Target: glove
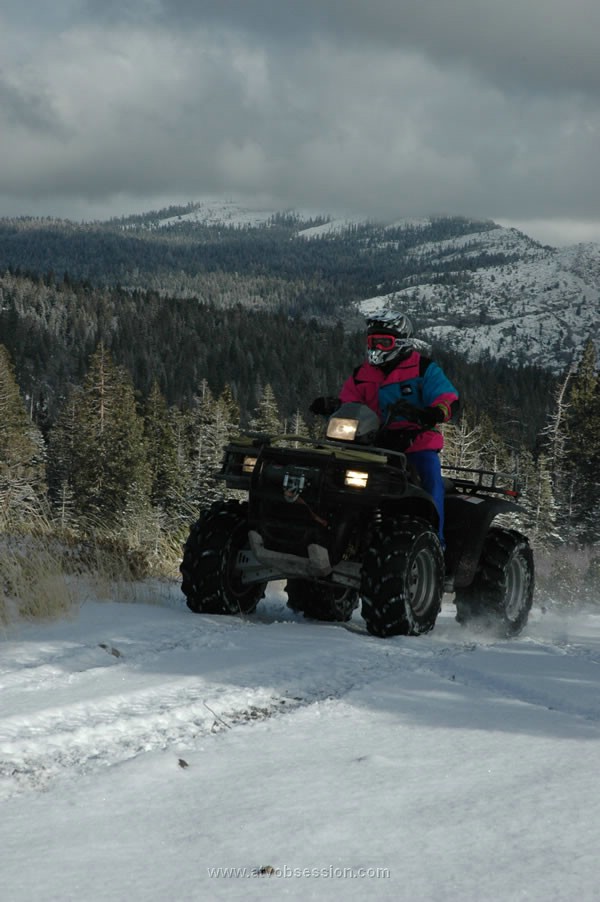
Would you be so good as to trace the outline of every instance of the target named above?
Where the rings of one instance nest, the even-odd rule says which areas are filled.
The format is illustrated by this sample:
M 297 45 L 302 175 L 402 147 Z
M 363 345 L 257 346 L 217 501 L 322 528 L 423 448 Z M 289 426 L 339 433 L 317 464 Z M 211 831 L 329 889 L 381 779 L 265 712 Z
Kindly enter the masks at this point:
M 408 420 L 425 428 L 430 429 L 445 420 L 445 415 L 441 407 L 427 407 L 423 409 L 417 407 L 404 400 L 400 400 L 393 405 L 393 411 L 395 416 L 401 416 Z
M 310 412 L 321 415 L 330 416 L 339 407 L 341 403 L 339 398 L 331 396 L 322 396 L 314 399 L 309 408 Z

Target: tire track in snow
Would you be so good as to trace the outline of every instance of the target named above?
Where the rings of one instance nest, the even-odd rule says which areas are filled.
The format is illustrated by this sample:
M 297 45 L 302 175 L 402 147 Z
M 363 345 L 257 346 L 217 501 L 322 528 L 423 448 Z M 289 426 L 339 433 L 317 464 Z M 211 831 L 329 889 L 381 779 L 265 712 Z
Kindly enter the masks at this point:
M 23 791 L 47 789 L 56 778 L 109 767 L 148 751 L 192 748 L 214 733 L 294 711 L 330 699 L 341 699 L 353 691 L 384 680 L 402 680 L 402 673 L 422 671 L 439 678 L 479 687 L 483 692 L 599 722 L 600 703 L 589 690 L 577 703 L 560 693 L 560 678 L 578 678 L 584 686 L 589 669 L 598 663 L 588 653 L 572 655 L 573 668 L 549 674 L 559 658 L 570 660 L 564 650 L 534 637 L 494 643 L 465 632 L 446 615 L 429 637 L 382 640 L 369 637 L 359 620 L 348 624 L 317 624 L 273 608 L 255 619 L 215 618 L 176 614 L 154 622 L 113 623 L 112 636 L 86 642 L 62 640 L 18 647 L 13 660 L 0 671 L 2 699 L 13 699 L 12 711 L 18 712 L 0 719 L 0 799 Z M 531 656 L 537 654 L 538 675 L 531 679 Z M 521 655 L 529 656 L 521 674 L 516 666 Z
M 358 650 L 354 639 L 336 625 L 248 622 L 228 618 L 187 620 L 185 629 L 166 637 L 144 632 L 95 644 L 77 642 L 47 643 L 17 655 L 11 666 L 4 666 L 0 680 L 4 700 L 12 699 L 12 710 L 22 712 L 0 718 L 0 799 L 28 789 L 46 789 L 60 774 L 81 773 L 113 765 L 147 751 L 192 747 L 208 735 L 340 696 L 398 666 L 393 649 L 384 650 L 378 641 L 364 637 L 371 647 Z M 331 657 L 330 642 L 341 652 Z M 232 683 L 221 679 L 231 669 Z M 174 677 L 180 667 L 187 675 Z M 327 629 L 326 642 L 319 627 Z
M 455 650 L 447 656 L 442 655 L 425 665 L 427 669 L 447 679 L 499 695 L 505 699 L 546 709 L 561 714 L 600 724 L 600 695 L 597 690 L 598 685 L 597 658 L 588 650 L 574 647 L 564 648 L 540 639 L 524 637 L 514 640 L 474 643 L 468 656 Z M 572 689 L 574 683 L 578 685 L 576 701 Z
M 297 700 L 275 697 L 263 689 L 232 691 L 230 687 L 208 686 L 193 687 L 174 683 L 168 690 L 149 689 L 42 711 L 33 716 L 19 716 L 3 719 L 0 740 L 0 799 L 24 788 L 44 788 L 61 773 L 75 770 L 79 773 L 110 766 L 144 752 L 193 745 L 199 738 L 239 723 L 246 723 L 298 704 Z

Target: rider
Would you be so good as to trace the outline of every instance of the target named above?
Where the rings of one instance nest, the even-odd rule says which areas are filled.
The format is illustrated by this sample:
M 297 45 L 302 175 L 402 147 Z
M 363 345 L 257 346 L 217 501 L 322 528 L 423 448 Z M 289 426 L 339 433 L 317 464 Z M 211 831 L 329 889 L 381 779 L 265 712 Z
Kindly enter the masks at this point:
M 339 402 L 359 402 L 368 405 L 384 422 L 393 404 L 392 418 L 388 429 L 379 444 L 384 447 L 405 452 L 418 474 L 423 488 L 433 497 L 439 516 L 439 534 L 443 545 L 444 501 L 444 487 L 439 456 L 444 440 L 436 426 L 451 419 L 458 409 L 458 393 L 439 365 L 417 350 L 411 322 L 404 313 L 382 310 L 367 315 L 367 358 L 344 383 L 339 395 Z M 310 408 L 313 413 L 333 413 L 329 398 L 316 398 Z

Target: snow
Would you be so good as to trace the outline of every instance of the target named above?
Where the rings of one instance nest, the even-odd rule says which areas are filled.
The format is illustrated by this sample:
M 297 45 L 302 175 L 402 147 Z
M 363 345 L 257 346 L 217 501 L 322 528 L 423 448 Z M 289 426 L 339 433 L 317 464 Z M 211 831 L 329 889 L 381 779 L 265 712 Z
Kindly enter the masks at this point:
M 286 609 L 282 583 L 273 584 L 254 616 L 242 619 L 190 614 L 176 583 L 156 591 L 151 604 L 86 601 L 70 620 L 12 626 L 0 640 L 0 831 L 2 898 L 12 902 L 138 900 L 391 899 L 409 902 L 506 902 L 598 899 L 600 796 L 597 775 L 600 733 L 600 613 L 535 609 L 523 636 L 506 642 L 487 639 L 459 627 L 448 595 L 434 632 L 424 637 L 381 640 L 368 636 L 358 612 L 349 625 L 310 622 Z
M 208 196 L 194 203 L 193 208 L 190 212 L 170 217 L 162 218 L 159 223 L 162 228 L 183 223 L 197 223 L 205 225 L 220 225 L 236 227 L 246 226 L 257 227 L 265 224 L 271 220 L 275 211 L 271 208 L 266 209 L 249 204 L 245 204 L 236 199 L 226 199 Z
M 367 314 L 376 307 L 386 306 L 413 315 L 425 342 L 446 347 L 474 362 L 486 356 L 502 359 L 511 366 L 534 365 L 562 374 L 579 356 L 590 336 L 595 337 L 600 313 L 600 244 L 590 242 L 557 248 L 541 244 L 513 227 L 473 222 L 470 232 L 441 241 L 425 241 L 432 219 L 398 219 L 390 224 L 378 223 L 359 217 L 307 209 L 293 209 L 283 212 L 298 217 L 297 239 L 336 238 L 361 227 L 372 229 L 369 240 L 376 240 L 378 248 L 399 253 L 399 279 L 395 291 L 352 302 L 359 314 Z M 167 227 L 181 222 L 249 228 L 266 226 L 278 212 L 266 199 L 260 207 L 239 198 L 204 197 L 194 203 L 190 212 L 160 220 L 160 225 Z M 393 234 L 399 228 L 424 230 L 423 240 L 405 250 Z M 413 260 L 420 274 L 407 281 L 402 277 L 406 257 Z M 450 265 L 456 276 L 440 279 L 436 269 Z M 318 225 L 300 228 L 303 221 L 327 220 Z M 495 257 L 499 262 L 489 265 Z
M 515 366 L 525 363 L 542 366 L 560 372 L 577 356 L 590 336 L 596 336 L 600 304 L 600 246 L 583 244 L 558 250 L 540 246 L 513 229 L 495 228 L 436 243 L 423 243 L 407 252 L 410 256 L 433 260 L 443 253 L 445 261 L 455 260 L 463 284 L 448 285 L 424 281 L 413 287 L 402 288 L 392 293 L 364 299 L 357 304 L 358 311 L 364 315 L 376 307 L 387 306 L 412 314 L 423 324 L 423 338 L 451 348 L 473 361 L 485 354 L 503 359 Z M 507 255 L 507 262 L 493 266 L 484 265 L 469 273 L 463 270 L 463 261 L 483 252 Z
M 360 219 L 344 218 L 335 218 L 321 225 L 298 230 L 298 237 L 309 239 L 314 238 L 319 238 L 327 236 L 340 235 L 354 227 L 364 225 L 365 221 Z
M 245 227 L 257 228 L 266 225 L 277 215 L 293 214 L 308 219 L 318 214 L 308 210 L 291 210 L 283 211 L 267 204 L 250 203 L 238 198 L 230 198 L 226 199 L 216 196 L 206 196 L 193 203 L 193 208 L 189 212 L 170 217 L 161 218 L 159 224 L 162 228 L 185 223 L 199 224 L 210 226 Z

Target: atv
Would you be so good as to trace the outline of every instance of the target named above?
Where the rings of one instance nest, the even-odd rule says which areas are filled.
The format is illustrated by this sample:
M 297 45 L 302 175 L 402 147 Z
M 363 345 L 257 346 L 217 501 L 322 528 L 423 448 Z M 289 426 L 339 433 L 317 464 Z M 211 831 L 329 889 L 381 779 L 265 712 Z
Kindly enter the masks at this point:
M 288 606 L 306 617 L 326 621 L 349 621 L 359 604 L 368 633 L 378 637 L 425 634 L 434 627 L 445 592 L 453 593 L 458 622 L 506 637 L 518 635 L 526 623 L 532 604 L 534 584 L 533 555 L 527 538 L 515 529 L 494 524 L 497 515 L 517 513 L 520 491 L 515 477 L 487 470 L 458 467 L 445 468 L 445 550 L 438 535 L 438 514 L 432 497 L 422 489 L 406 454 L 378 446 L 386 427 L 371 409 L 359 403 L 344 403 L 330 417 L 324 439 L 245 433 L 226 446 L 221 470 L 216 474 L 228 488 L 247 493 L 247 500 L 220 500 L 204 511 L 191 528 L 181 562 L 182 590 L 192 612 L 215 614 L 249 614 L 254 611 L 269 581 L 287 579 Z

